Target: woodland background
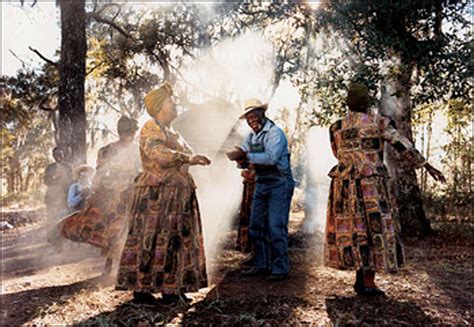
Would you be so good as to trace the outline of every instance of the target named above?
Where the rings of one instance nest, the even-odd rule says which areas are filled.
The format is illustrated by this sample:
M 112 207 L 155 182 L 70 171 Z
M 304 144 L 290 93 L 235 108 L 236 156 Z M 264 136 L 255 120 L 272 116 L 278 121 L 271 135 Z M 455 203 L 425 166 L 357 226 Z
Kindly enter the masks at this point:
M 15 74 L 1 75 L 2 108 L 1 133 L 2 270 L 1 324 L 9 327 L 27 324 L 97 326 L 152 326 L 168 324 L 276 325 L 374 325 L 378 326 L 451 325 L 473 326 L 473 262 L 472 163 L 472 91 L 473 5 L 468 1 L 444 0 L 385 1 L 250 2 L 170 3 L 157 2 L 58 0 L 56 4 L 61 35 L 55 56 L 48 57 L 33 47 L 26 51 L 41 59 L 42 65 L 34 67 L 19 54 L 11 52 L 23 65 Z M 246 256 L 234 250 L 235 229 L 223 229 L 215 222 L 207 236 L 220 236 L 207 254 L 211 287 L 193 295 L 190 305 L 152 306 L 135 304 L 130 293 L 114 291 L 114 277 L 100 277 L 103 261 L 98 252 L 84 245 L 70 244 L 59 254 L 46 243 L 42 177 L 53 146 L 62 146 L 71 164 L 94 163 L 98 147 L 117 139 L 115 123 L 122 114 L 137 118 L 141 124 L 147 119 L 143 107 L 143 95 L 167 79 L 174 84 L 180 110 L 196 118 L 223 112 L 231 126 L 243 100 L 253 91 L 271 104 L 269 116 L 284 128 L 289 138 L 294 172 L 298 185 L 290 221 L 289 250 L 292 269 L 288 279 L 277 284 L 241 276 L 241 264 Z M 423 170 L 415 171 L 388 147 L 386 156 L 391 178 L 389 186 L 398 203 L 408 265 L 395 275 L 377 274 L 377 282 L 388 297 L 371 299 L 355 296 L 353 291 L 354 273 L 325 268 L 322 263 L 323 234 L 307 228 L 308 217 L 314 215 L 314 198 L 324 208 L 326 198 L 323 191 L 331 158 L 326 127 L 346 112 L 345 98 L 350 80 L 368 84 L 374 100 L 374 109 L 393 118 L 398 127 L 447 178 L 446 185 L 435 184 Z M 225 213 L 215 200 L 242 186 L 240 178 L 225 179 L 218 159 L 209 168 L 219 172 L 205 185 L 226 191 L 199 198 L 212 215 L 220 219 Z M 15 0 L 3 5 L 17 5 L 33 14 L 42 2 Z M 214 134 L 226 124 L 214 124 Z M 315 213 L 324 222 L 324 209 Z

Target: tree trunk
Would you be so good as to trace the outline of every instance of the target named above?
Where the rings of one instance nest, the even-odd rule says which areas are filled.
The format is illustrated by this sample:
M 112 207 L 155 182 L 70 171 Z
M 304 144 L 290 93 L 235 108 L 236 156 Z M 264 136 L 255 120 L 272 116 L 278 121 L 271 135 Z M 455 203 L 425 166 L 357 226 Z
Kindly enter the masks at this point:
M 428 161 L 430 159 L 431 153 L 432 133 L 433 116 L 434 114 L 431 110 L 429 113 L 427 131 L 427 136 L 426 155 L 425 157 Z M 426 170 L 423 170 L 424 178 L 423 183 L 423 189 L 424 193 L 427 189 L 428 185 L 427 181 L 428 179 L 428 174 Z
M 424 193 L 426 190 L 426 185 L 425 181 L 427 176 L 426 175 L 426 171 L 424 170 L 420 172 L 419 178 L 420 182 L 419 183 L 421 186 L 421 191 Z M 422 126 L 421 133 L 421 150 L 422 154 L 424 154 L 425 144 L 425 126 Z M 414 138 L 416 138 L 416 135 L 414 135 Z
M 59 2 L 61 17 L 61 49 L 60 72 L 59 98 L 58 103 L 59 108 L 58 141 L 58 146 L 62 147 L 65 153 L 66 160 L 74 164 L 86 163 L 86 120 L 84 91 L 86 64 L 86 53 L 87 49 L 86 36 L 86 29 L 85 0 L 60 0 Z
M 396 202 L 395 206 L 398 210 L 398 217 L 401 227 L 402 234 L 407 235 L 426 235 L 430 233 L 431 229 L 430 223 L 425 214 L 423 207 L 421 193 L 417 180 L 415 170 L 411 164 L 405 159 L 391 146 L 387 146 L 385 153 L 386 164 L 390 175 L 390 179 L 388 184 L 391 195 Z M 398 65 L 400 69 L 394 69 L 395 73 L 388 77 L 382 90 L 381 107 L 381 113 L 390 117 L 394 120 L 400 133 L 407 137 L 413 141 L 411 118 L 412 111 L 410 95 L 410 79 L 412 74 L 413 68 L 412 64 L 400 62 Z

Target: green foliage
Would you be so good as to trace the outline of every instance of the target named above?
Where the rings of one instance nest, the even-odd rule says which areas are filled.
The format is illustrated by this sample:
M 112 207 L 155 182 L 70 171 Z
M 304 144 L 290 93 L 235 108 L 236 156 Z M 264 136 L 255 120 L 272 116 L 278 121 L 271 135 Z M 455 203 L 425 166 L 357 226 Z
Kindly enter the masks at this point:
M 332 30 L 349 40 L 352 45 L 351 49 L 357 58 L 358 65 L 362 66 L 367 80 L 377 84 L 385 73 L 382 64 L 398 56 L 404 64 L 416 66 L 416 75 L 407 83 L 412 83 L 413 102 L 416 104 L 451 98 L 459 98 L 468 99 L 471 85 L 468 79 L 473 75 L 470 69 L 470 55 L 472 48 L 470 33 L 470 21 L 469 4 L 464 1 L 433 0 L 429 1 L 402 1 L 388 2 L 384 1 L 350 2 L 330 1 L 319 14 L 318 27 L 324 30 Z M 388 70 L 389 75 L 397 72 Z
M 446 104 L 447 109 L 446 112 L 448 120 L 448 124 L 445 131 L 449 138 L 449 142 L 444 148 L 446 155 L 443 160 L 443 162 L 450 173 L 449 183 L 447 187 L 447 195 L 454 199 L 458 205 L 471 205 L 472 189 L 472 164 L 474 156 L 472 145 L 474 140 L 472 134 L 471 104 L 467 102 L 459 100 L 451 100 Z
M 138 118 L 143 110 L 143 95 L 165 79 L 176 81 L 180 92 L 187 87 L 194 91 L 195 87 L 187 82 L 181 73 L 184 68 L 193 65 L 202 54 L 220 42 L 234 38 L 248 31 L 257 31 L 274 46 L 274 78 L 272 87 L 275 92 L 282 81 L 288 80 L 298 89 L 301 99 L 300 107 L 288 109 L 298 111 L 298 129 L 292 137 L 297 142 L 303 142 L 302 133 L 311 125 L 327 125 L 346 112 L 345 97 L 349 81 L 356 80 L 367 83 L 374 99 L 380 96 L 378 90 L 388 76 L 402 76 L 400 66 L 390 62 L 395 56 L 415 68 L 409 82 L 414 105 L 414 124 L 428 124 L 428 117 L 442 108 L 430 105 L 436 101 L 442 102 L 451 99 L 469 100 L 472 74 L 470 68 L 472 43 L 471 39 L 469 5 L 461 1 L 434 0 L 426 1 L 388 1 L 353 2 L 327 1 L 316 12 L 300 2 L 281 3 L 261 2 L 252 3 L 224 2 L 211 4 L 175 3 L 154 7 L 144 4 L 94 1 L 87 4 L 88 16 L 88 42 L 86 96 L 90 144 L 114 132 L 97 119 L 113 112 Z M 1 136 L 6 146 L 1 150 L 7 158 L 20 157 L 19 149 L 20 139 L 27 140 L 26 134 L 37 136 L 38 147 L 46 151 L 52 142 L 50 123 L 56 121 L 55 102 L 59 77 L 56 67 L 47 65 L 39 71 L 22 70 L 14 78 L 3 78 L 10 98 L 5 104 Z M 468 141 L 452 134 L 453 143 L 445 149 L 450 153 L 465 153 L 461 149 Z M 23 128 L 37 121 L 41 122 L 46 134 Z M 465 133 L 464 120 L 452 120 L 452 126 L 460 126 L 459 134 Z
M 45 155 L 52 148 L 53 133 L 51 126 L 51 118 L 55 111 L 44 111 L 39 109 L 49 103 L 50 97 L 55 89 L 56 78 L 53 70 L 46 66 L 43 72 L 38 72 L 30 70 L 22 70 L 14 77 L 2 77 L 1 80 L 4 90 L 1 133 L 2 143 L 1 153 L 3 162 L 1 176 L 7 183 L 8 198 L 17 198 L 22 194 L 31 194 L 35 191 L 40 191 L 42 172 L 49 158 Z

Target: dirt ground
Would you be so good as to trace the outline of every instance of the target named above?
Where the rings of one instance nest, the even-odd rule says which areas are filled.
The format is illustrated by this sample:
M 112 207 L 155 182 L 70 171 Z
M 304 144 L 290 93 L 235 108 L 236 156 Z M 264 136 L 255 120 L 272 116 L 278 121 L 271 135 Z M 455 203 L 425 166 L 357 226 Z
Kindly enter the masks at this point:
M 291 218 L 290 253 L 292 268 L 289 278 L 283 281 L 273 282 L 243 276 L 241 263 L 247 256 L 233 250 L 232 242 L 235 233 L 231 232 L 223 241 L 223 251 L 210 265 L 212 286 L 197 293 L 188 294 L 194 300 L 189 304 L 148 306 L 134 303 L 130 292 L 114 291 L 114 277 L 100 277 L 103 261 L 97 250 L 85 245 L 67 244 L 62 253 L 58 253 L 45 242 L 44 210 L 4 212 L 1 220 L 13 223 L 15 228 L 1 231 L 2 249 L 2 269 L 1 326 L 39 325 L 122 326 L 148 326 L 170 324 L 197 325 L 293 325 L 403 325 L 407 326 L 440 324 L 445 325 L 474 325 L 473 312 L 473 240 L 471 226 L 440 225 L 434 235 L 423 239 L 410 239 L 405 242 L 407 265 L 395 275 L 378 275 L 377 282 L 386 293 L 386 297 L 370 298 L 356 296 L 352 288 L 354 272 L 339 271 L 322 266 L 322 235 L 307 235 L 301 232 L 302 214 L 294 213 Z

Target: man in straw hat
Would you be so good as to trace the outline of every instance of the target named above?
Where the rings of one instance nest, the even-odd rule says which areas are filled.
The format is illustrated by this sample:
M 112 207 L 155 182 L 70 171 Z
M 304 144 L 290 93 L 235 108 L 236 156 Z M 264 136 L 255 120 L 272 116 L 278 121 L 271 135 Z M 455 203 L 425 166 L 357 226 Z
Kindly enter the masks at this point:
M 251 211 L 249 238 L 253 240 L 256 252 L 254 261 L 255 267 L 246 272 L 247 275 L 262 276 L 270 275 L 267 279 L 274 280 L 280 280 L 286 278 L 289 272 L 288 243 L 288 225 L 290 206 L 294 185 L 290 164 L 290 157 L 287 138 L 282 129 L 264 115 L 269 105 L 261 103 L 258 99 L 250 99 L 244 102 L 244 111 L 240 118 L 246 120 L 252 131 L 246 138 L 242 145 L 227 153 L 230 160 L 237 161 L 242 169 L 252 163 L 255 168 L 256 176 L 256 184 Z

